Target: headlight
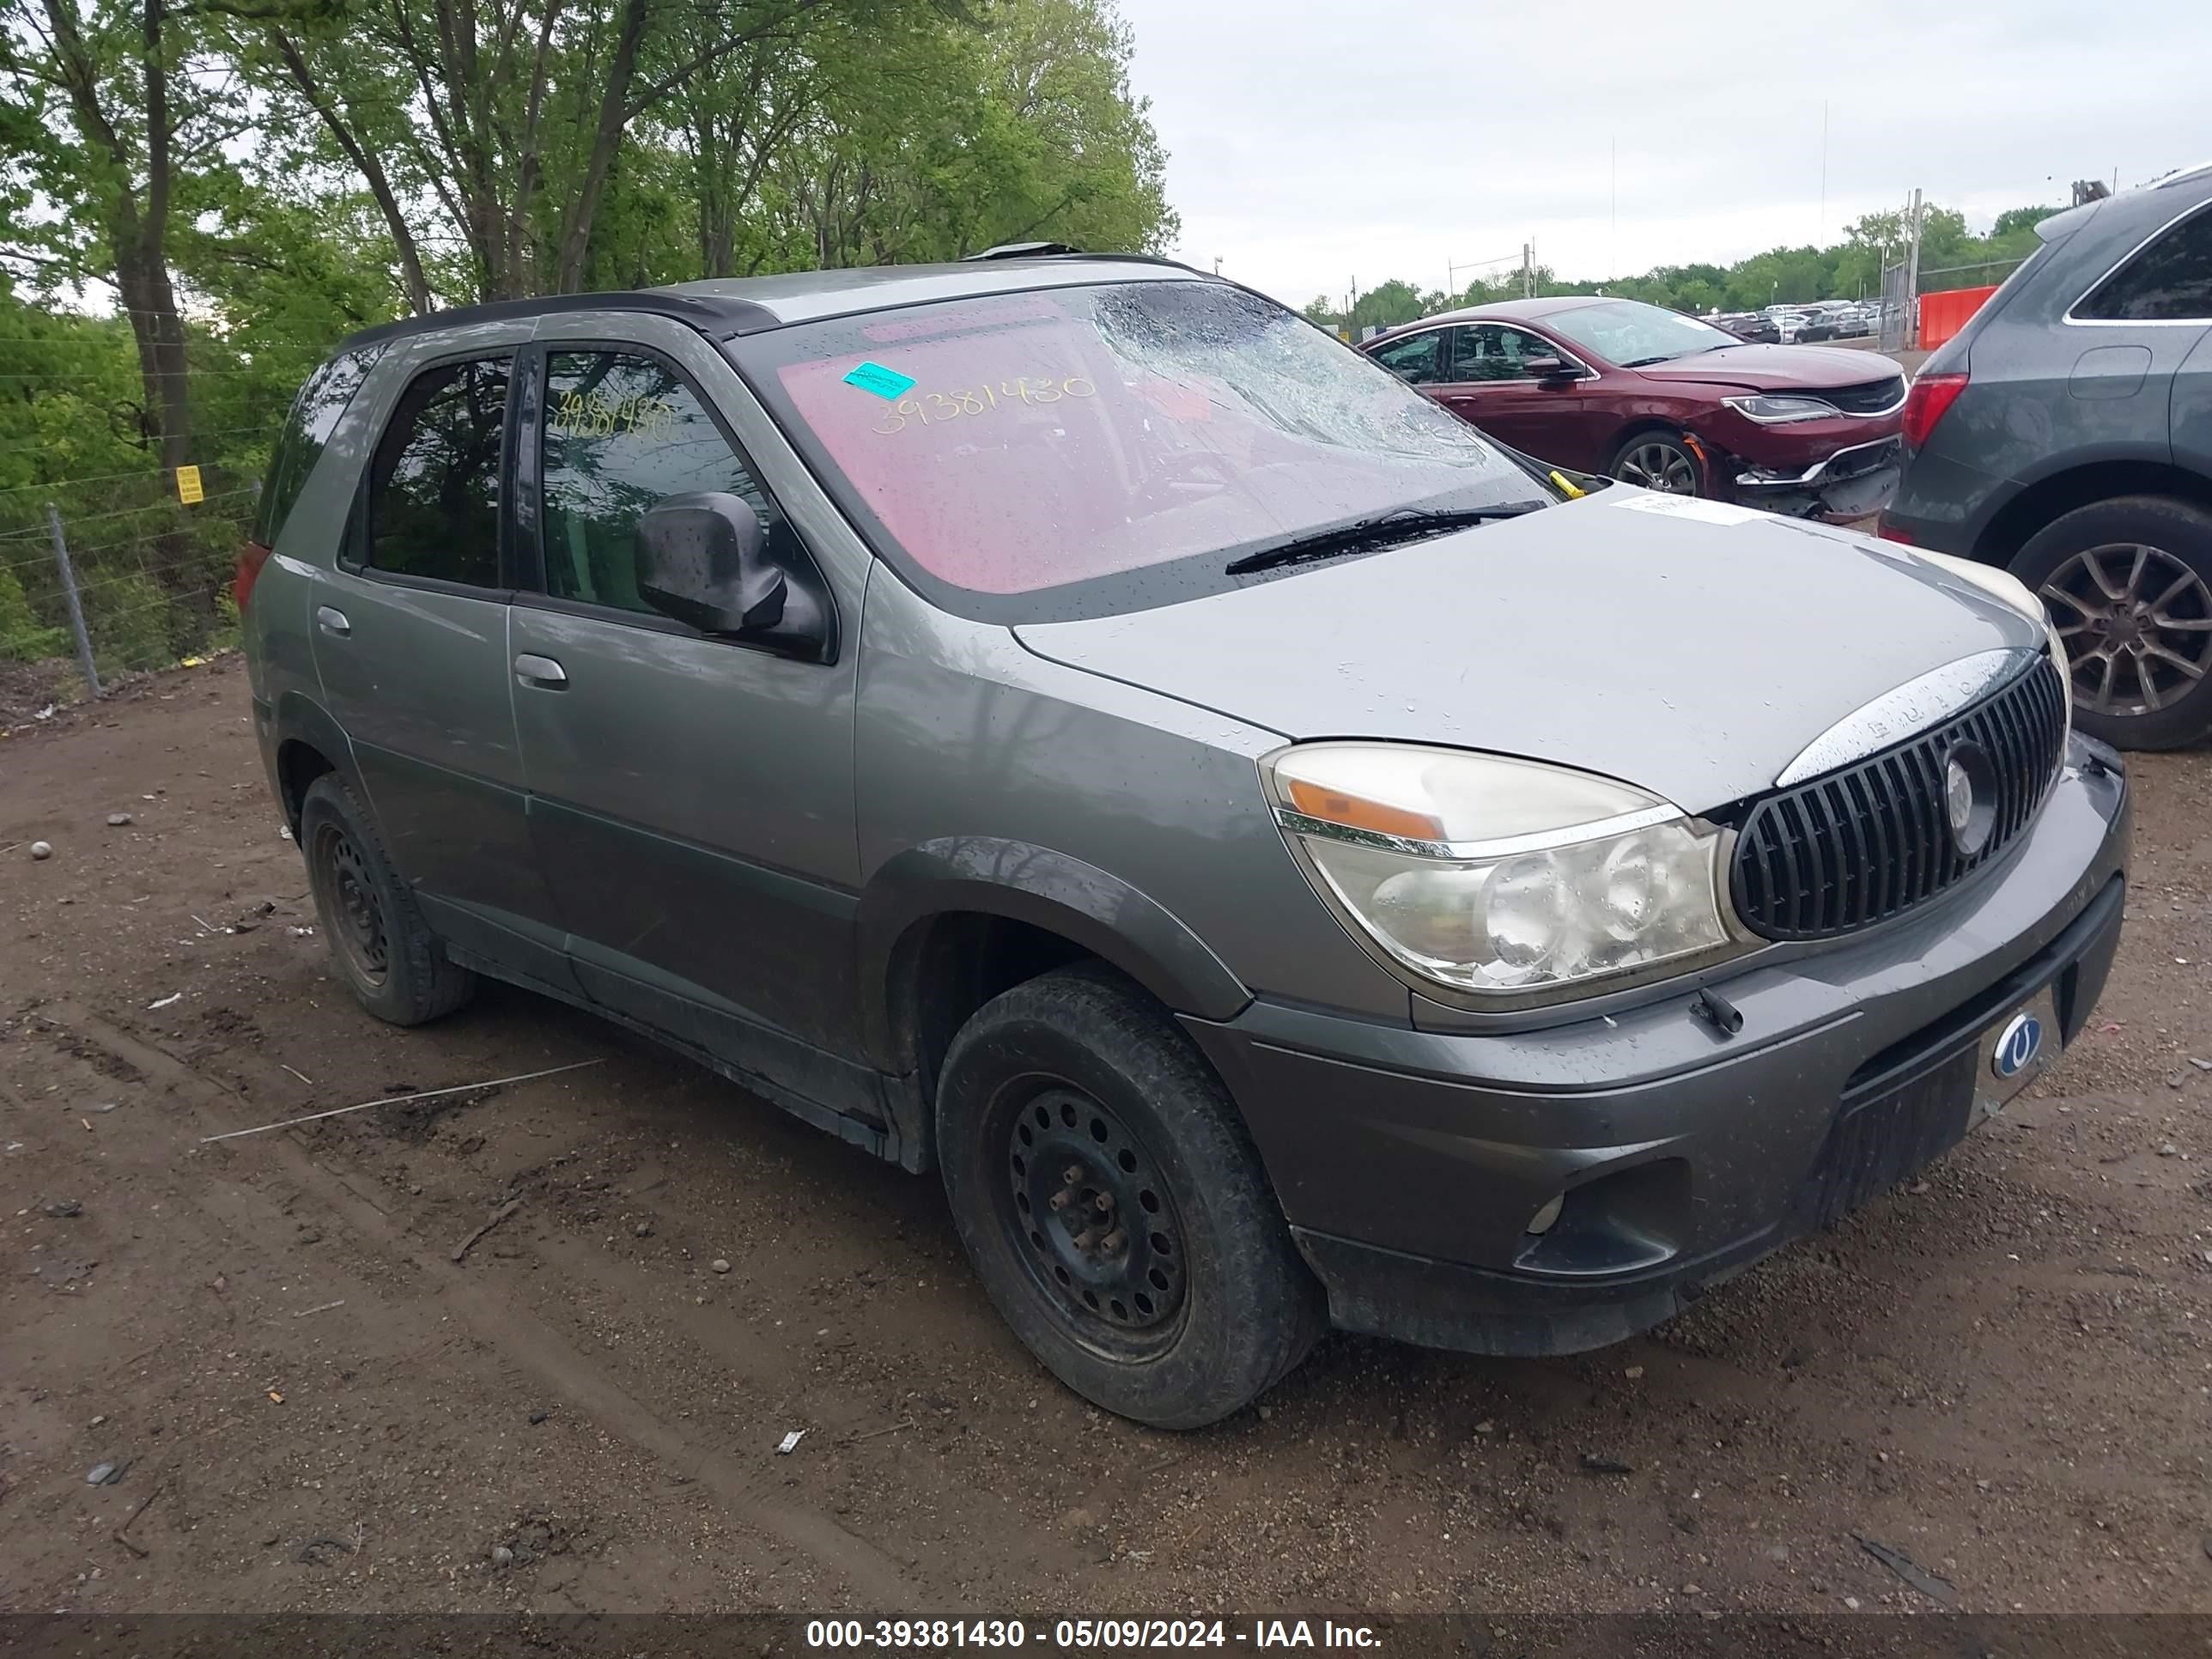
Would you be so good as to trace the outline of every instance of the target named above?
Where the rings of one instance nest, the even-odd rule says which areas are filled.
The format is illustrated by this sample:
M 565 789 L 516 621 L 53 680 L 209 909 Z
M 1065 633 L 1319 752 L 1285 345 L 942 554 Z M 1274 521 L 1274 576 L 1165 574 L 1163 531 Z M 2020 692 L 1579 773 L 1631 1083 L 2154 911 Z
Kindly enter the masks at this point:
M 1721 833 L 1656 797 L 1605 778 L 1533 763 L 1404 744 L 1322 743 L 1279 750 L 1261 764 L 1279 820 L 1325 894 L 1359 931 L 1410 973 L 1452 990 L 1521 1004 L 1589 993 L 1616 979 L 1680 969 L 1746 948 L 1724 920 Z
M 1724 405 L 1759 424 L 1777 424 L 1837 417 L 1840 412 L 1834 405 L 1816 398 L 1796 395 L 1762 394 L 1725 398 Z
M 1911 556 L 1934 565 L 2043 624 L 2052 661 L 2059 671 L 2064 692 L 2067 726 L 2070 732 L 2073 708 L 2073 683 L 2069 653 L 2048 612 L 2036 595 L 2008 571 L 1977 562 L 1935 552 L 1911 550 Z

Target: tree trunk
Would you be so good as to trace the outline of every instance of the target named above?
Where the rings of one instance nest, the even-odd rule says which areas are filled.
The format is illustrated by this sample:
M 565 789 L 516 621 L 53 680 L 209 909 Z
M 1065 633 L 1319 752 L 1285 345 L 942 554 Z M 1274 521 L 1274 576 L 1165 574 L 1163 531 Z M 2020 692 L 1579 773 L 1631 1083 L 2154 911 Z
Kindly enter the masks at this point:
M 625 0 L 615 53 L 611 62 L 586 174 L 564 219 L 553 292 L 570 293 L 580 286 L 591 233 L 613 157 L 623 135 L 626 108 L 647 18 L 647 0 Z
M 149 409 L 157 412 L 162 467 L 173 483 L 175 467 L 193 463 L 184 325 L 166 264 L 166 237 L 172 181 L 171 130 L 165 35 L 167 0 L 144 0 L 142 19 L 147 131 L 146 205 L 141 218 L 126 190 L 121 198 L 115 250 L 118 286 L 130 313 Z M 192 643 L 205 638 L 215 620 L 213 589 L 192 567 L 191 538 L 179 532 L 161 536 L 156 568 L 161 580 L 192 617 L 198 631 Z M 135 218 L 136 238 L 128 235 Z
M 431 312 L 434 305 L 414 235 L 380 158 L 362 146 L 333 101 L 326 99 L 313 76 L 303 53 L 291 37 L 280 29 L 271 32 L 294 82 L 345 155 L 362 173 L 393 238 L 404 284 L 411 308 L 418 313 Z

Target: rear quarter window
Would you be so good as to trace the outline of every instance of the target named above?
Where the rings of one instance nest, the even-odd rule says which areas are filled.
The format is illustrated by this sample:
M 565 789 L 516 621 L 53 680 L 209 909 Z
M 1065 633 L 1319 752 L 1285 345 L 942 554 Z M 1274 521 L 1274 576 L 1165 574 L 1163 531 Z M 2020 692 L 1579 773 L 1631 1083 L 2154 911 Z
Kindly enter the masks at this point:
M 379 344 L 337 354 L 315 372 L 297 393 L 280 432 L 257 506 L 252 540 L 264 547 L 273 547 L 291 508 L 342 416 L 386 348 Z
M 2212 203 L 2192 209 L 2188 216 L 2168 227 L 2099 285 L 2074 308 L 2077 319 L 2143 322 L 2212 322 Z

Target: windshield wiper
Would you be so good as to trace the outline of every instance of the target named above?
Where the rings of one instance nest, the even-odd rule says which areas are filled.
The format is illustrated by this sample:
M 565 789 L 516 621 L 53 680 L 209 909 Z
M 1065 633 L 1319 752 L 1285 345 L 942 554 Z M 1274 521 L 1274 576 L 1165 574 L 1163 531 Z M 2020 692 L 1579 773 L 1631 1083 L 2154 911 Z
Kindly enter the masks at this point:
M 1686 354 L 1668 353 L 1643 357 L 1620 365 L 1624 368 L 1632 369 L 1672 361 L 1676 357 Z
M 1552 504 L 1540 501 L 1521 501 L 1462 509 L 1437 510 L 1403 509 L 1376 517 L 1301 535 L 1240 556 L 1224 567 L 1224 574 L 1236 575 L 1421 539 L 1492 521 L 1518 517 Z

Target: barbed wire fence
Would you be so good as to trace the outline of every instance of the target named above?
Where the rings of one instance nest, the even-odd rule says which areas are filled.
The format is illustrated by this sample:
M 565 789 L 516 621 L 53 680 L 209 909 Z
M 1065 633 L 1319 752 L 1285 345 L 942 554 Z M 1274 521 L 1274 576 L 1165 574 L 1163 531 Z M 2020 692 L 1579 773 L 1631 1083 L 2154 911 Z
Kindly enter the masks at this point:
M 261 475 L 295 388 L 325 355 L 327 342 L 239 340 L 203 332 L 188 340 L 186 382 L 192 420 L 186 465 L 163 466 L 127 328 L 118 317 L 91 337 L 0 335 L 0 672 L 25 665 L 58 702 L 100 694 L 119 678 L 221 650 L 237 640 L 237 617 L 228 592 L 239 552 L 252 534 Z M 88 319 L 61 318 L 57 327 L 85 331 Z

